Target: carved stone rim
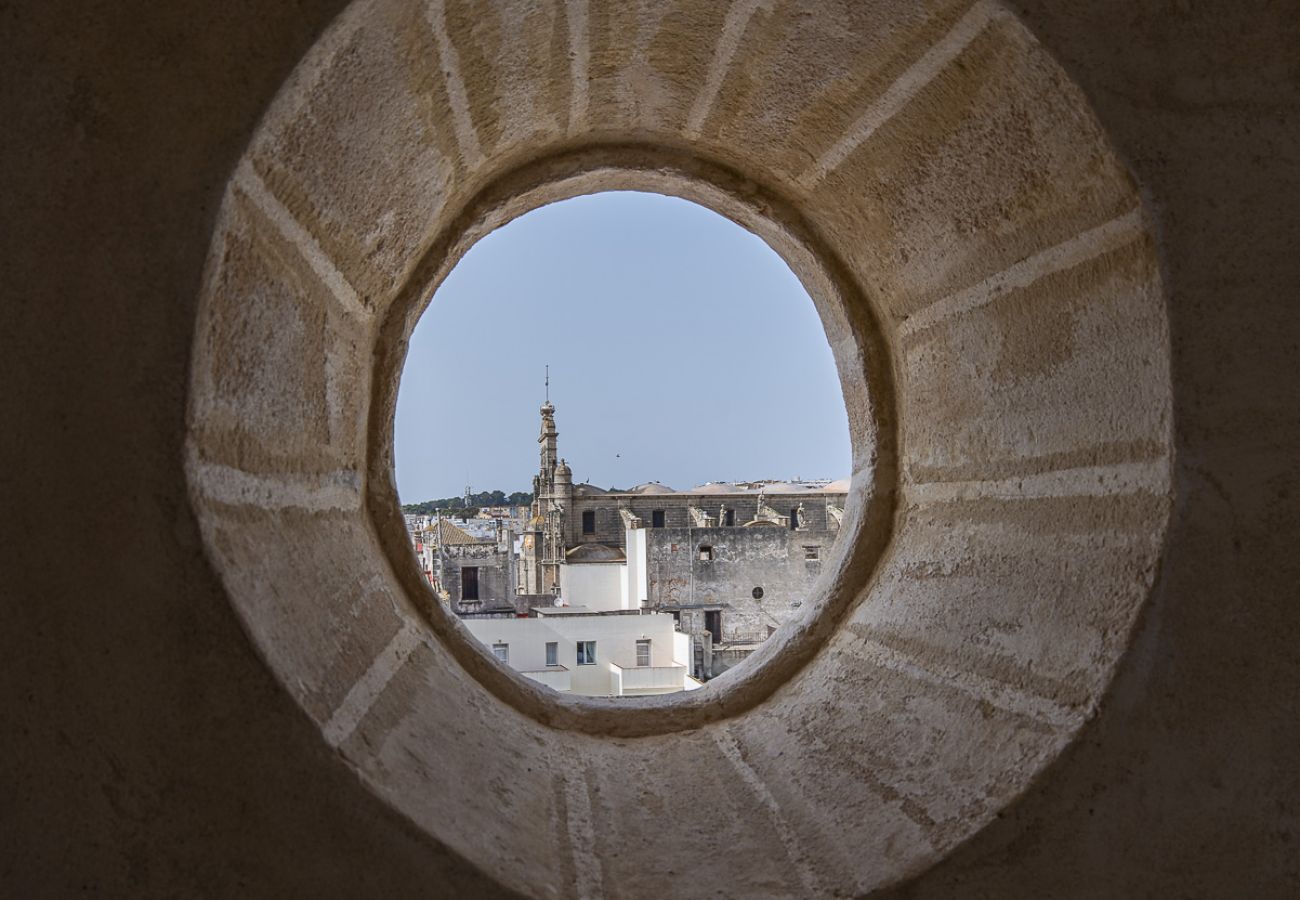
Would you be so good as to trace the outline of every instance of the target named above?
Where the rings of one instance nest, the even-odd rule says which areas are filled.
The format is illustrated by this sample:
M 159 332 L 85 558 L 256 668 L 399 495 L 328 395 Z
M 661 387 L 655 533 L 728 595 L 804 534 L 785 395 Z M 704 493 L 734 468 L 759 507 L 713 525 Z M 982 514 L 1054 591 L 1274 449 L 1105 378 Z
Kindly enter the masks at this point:
M 898 435 L 892 358 L 873 309 L 861 287 L 793 203 L 754 178 L 694 154 L 656 146 L 633 144 L 599 144 L 542 157 L 519 166 L 489 183 L 463 205 L 429 245 L 384 317 L 376 337 L 367 438 L 365 507 L 393 573 L 426 626 L 459 663 L 499 700 L 548 726 L 608 737 L 636 737 L 687 730 L 738 715 L 761 703 L 811 661 L 852 608 L 865 597 L 893 536 L 898 492 Z M 836 360 L 849 416 L 854 471 L 840 538 L 800 614 L 744 663 L 697 691 L 653 697 L 609 699 L 566 696 L 545 688 L 500 665 L 439 602 L 414 565 L 394 481 L 393 430 L 398 384 L 411 331 L 441 282 L 476 241 L 517 216 L 552 202 L 607 190 L 643 190 L 677 196 L 703 205 L 756 234 L 787 262 L 817 306 Z

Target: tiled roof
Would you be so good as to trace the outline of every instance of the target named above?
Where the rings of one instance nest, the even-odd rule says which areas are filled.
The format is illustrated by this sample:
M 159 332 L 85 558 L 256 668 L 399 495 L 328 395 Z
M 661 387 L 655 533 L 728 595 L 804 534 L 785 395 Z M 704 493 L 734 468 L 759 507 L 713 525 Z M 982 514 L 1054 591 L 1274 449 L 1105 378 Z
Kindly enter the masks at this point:
M 456 526 L 446 519 L 437 519 L 438 532 L 435 540 L 439 546 L 477 544 L 483 542 Z

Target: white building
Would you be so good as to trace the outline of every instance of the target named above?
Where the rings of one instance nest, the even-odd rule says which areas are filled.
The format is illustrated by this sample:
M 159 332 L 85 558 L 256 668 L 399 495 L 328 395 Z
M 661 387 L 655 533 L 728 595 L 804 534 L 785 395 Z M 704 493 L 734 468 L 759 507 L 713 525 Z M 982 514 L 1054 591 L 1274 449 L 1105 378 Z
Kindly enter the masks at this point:
M 698 688 L 702 684 L 690 676 L 691 637 L 676 630 L 672 615 L 632 611 L 596 611 L 588 608 L 570 606 L 551 609 L 537 609 L 531 618 L 464 618 L 462 623 L 503 662 L 522 674 L 555 690 L 591 696 L 626 696 L 670 693 Z
M 594 611 L 639 610 L 645 606 L 648 598 L 647 549 L 646 530 L 629 528 L 625 533 L 626 551 L 595 544 L 576 547 L 566 554 L 566 564 L 559 567 L 559 601 L 565 605 L 585 607 Z
M 528 677 L 559 691 L 592 696 L 627 696 L 669 693 L 698 688 L 703 684 L 691 676 L 692 637 L 677 630 L 673 615 L 646 611 L 645 531 L 627 532 L 628 557 L 618 552 L 613 559 L 596 558 L 560 567 L 563 606 L 534 609 L 528 618 L 462 618 L 464 625 L 503 662 Z

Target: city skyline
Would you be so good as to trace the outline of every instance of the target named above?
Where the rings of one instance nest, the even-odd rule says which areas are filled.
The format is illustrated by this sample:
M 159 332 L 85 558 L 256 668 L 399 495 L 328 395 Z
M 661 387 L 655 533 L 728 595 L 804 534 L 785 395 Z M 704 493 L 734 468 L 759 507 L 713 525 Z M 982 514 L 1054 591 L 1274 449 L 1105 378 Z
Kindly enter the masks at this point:
M 399 495 L 404 503 L 458 495 L 464 490 L 529 491 L 536 468 L 538 410 L 548 391 L 557 412 L 561 453 L 573 467 L 575 482 L 622 488 L 652 480 L 680 490 L 707 481 L 846 477 L 851 461 L 846 417 L 831 353 L 813 303 L 783 261 L 755 235 L 695 203 L 655 194 L 616 192 L 577 198 L 534 210 L 480 240 L 450 273 L 412 335 L 398 400 L 394 447 Z

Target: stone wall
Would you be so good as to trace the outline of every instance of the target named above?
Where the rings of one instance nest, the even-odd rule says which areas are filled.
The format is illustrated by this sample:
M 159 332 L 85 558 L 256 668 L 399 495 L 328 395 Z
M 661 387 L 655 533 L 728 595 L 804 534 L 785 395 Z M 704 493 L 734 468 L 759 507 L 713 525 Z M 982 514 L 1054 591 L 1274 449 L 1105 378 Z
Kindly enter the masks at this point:
M 1300 759 L 1298 387 L 1299 19 L 1290 3 L 1051 2 L 385 2 L 254 2 L 51 0 L 6 6 L 0 156 L 2 335 L 0 727 L 0 883 L 10 897 L 136 897 L 869 896 L 880 898 L 1295 897 Z M 716 681 L 679 703 L 563 704 L 518 684 L 431 613 L 397 509 L 388 430 L 406 326 L 470 239 L 513 214 L 521 167 L 559 179 L 565 154 L 624 142 L 642 150 L 585 164 L 581 189 L 669 187 L 664 172 L 717 173 L 734 212 L 795 210 L 785 229 L 745 219 L 777 246 L 791 233 L 832 254 L 829 268 L 788 257 L 817 297 L 840 368 L 859 472 L 881 463 L 850 505 L 842 560 L 827 562 L 829 628 L 807 627 L 744 681 Z M 198 394 L 195 364 L 209 352 L 224 395 Z M 68 553 L 69 516 L 97 539 Z M 215 288 L 243 318 L 210 319 Z M 867 515 L 883 496 L 888 529 Z
M 502 549 L 495 543 L 453 544 L 439 548 L 440 579 L 443 589 L 447 591 L 452 608 L 458 612 L 480 612 L 500 608 L 514 608 L 516 596 L 516 567 L 513 553 Z M 467 567 L 477 567 L 478 601 L 462 601 L 463 582 L 462 570 Z
M 623 510 L 639 518 L 644 528 L 651 528 L 654 510 L 663 510 L 666 528 L 673 529 L 693 526 L 689 510 L 694 507 L 713 517 L 715 522 L 722 507 L 735 512 L 736 527 L 756 518 L 759 494 L 697 494 L 676 492 L 664 494 L 636 494 L 614 493 L 590 496 L 574 495 L 565 519 L 566 541 L 570 547 L 584 543 L 605 543 L 622 548 L 625 542 Z M 804 493 L 764 495 L 764 505 L 785 516 L 802 503 L 803 507 L 803 526 L 817 532 L 835 526 L 826 511 L 828 504 L 844 509 L 846 494 L 813 491 Z M 595 533 L 585 535 L 582 530 L 582 514 L 587 511 L 595 512 Z
M 772 630 L 788 622 L 807 598 L 833 548 L 838 533 L 810 529 L 793 531 L 772 525 L 728 528 L 670 528 L 648 530 L 647 561 L 650 607 L 667 611 L 693 611 L 683 614 L 683 630 L 703 628 L 702 609 L 722 610 L 722 641 L 727 642 L 752 642 L 765 640 Z M 711 558 L 702 558 L 701 548 L 708 547 Z

